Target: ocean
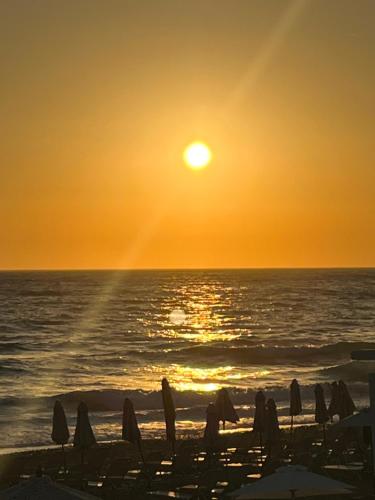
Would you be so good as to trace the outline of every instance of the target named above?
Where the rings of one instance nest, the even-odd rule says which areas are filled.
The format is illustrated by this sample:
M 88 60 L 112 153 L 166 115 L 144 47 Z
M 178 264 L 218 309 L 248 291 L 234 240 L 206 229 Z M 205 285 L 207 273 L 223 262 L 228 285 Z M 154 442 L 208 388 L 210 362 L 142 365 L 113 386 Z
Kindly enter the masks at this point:
M 348 382 L 350 390 L 358 406 L 368 405 L 368 371 L 375 371 L 375 362 L 357 362 L 350 359 L 351 350 L 375 347 L 375 269 L 287 270 L 215 270 L 20 272 L 0 272 L 0 451 L 50 445 L 52 407 L 56 398 L 60 399 L 66 410 L 72 435 L 74 431 L 76 406 L 81 399 L 87 402 L 94 430 L 99 440 L 119 440 L 121 431 L 121 409 L 125 394 L 133 401 L 144 437 L 164 437 L 160 387 L 161 377 L 166 376 L 175 390 L 178 437 L 198 435 L 204 424 L 206 405 L 215 398 L 215 390 L 227 386 L 241 418 L 239 428 L 251 427 L 255 391 L 260 388 L 276 400 L 281 422 L 287 422 L 288 388 L 292 379 L 297 378 L 301 384 L 304 410 L 299 422 L 313 422 L 313 386 L 318 382 L 325 384 L 341 378 Z M 329 400 L 329 386 L 325 385 L 325 394 Z

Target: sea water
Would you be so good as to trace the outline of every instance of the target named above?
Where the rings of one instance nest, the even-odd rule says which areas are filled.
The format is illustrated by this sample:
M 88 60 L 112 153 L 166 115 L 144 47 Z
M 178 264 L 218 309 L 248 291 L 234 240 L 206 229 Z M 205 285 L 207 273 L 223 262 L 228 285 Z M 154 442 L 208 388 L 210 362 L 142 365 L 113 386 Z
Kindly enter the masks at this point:
M 227 386 L 241 418 L 240 428 L 251 427 L 255 391 L 260 388 L 276 400 L 281 421 L 286 420 L 290 382 L 294 377 L 300 381 L 305 412 L 299 421 L 306 422 L 313 420 L 313 386 L 318 382 L 325 384 L 326 398 L 330 396 L 328 383 L 333 380 L 345 379 L 358 406 L 367 405 L 367 373 L 375 368 L 374 363 L 350 361 L 351 351 L 363 348 L 375 348 L 375 269 L 345 270 L 263 270 L 82 271 L 76 272 L 0 272 L 0 448 L 6 449 L 50 444 L 52 406 L 56 398 L 60 399 L 65 407 L 72 433 L 74 429 L 76 406 L 81 399 L 87 402 L 94 430 L 99 440 L 118 439 L 121 433 L 121 412 L 124 396 L 130 397 L 134 403 L 143 437 L 164 437 L 160 381 L 165 375 L 175 390 L 178 436 L 198 435 L 203 427 L 206 405 L 215 399 L 215 390 Z

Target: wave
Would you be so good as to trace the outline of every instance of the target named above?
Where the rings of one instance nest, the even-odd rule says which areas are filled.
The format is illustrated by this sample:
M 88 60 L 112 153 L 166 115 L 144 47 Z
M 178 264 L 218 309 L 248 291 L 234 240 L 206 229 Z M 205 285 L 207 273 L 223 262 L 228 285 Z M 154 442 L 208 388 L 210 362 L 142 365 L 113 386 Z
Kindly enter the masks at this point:
M 127 397 L 131 399 L 137 411 L 159 411 L 162 407 L 162 397 L 160 391 L 144 391 L 136 389 L 132 390 L 105 390 L 75 391 L 58 395 L 48 398 L 48 405 L 52 406 L 54 400 L 58 399 L 66 406 L 70 408 L 75 408 L 80 401 L 84 401 L 92 411 L 121 411 L 122 409 L 124 398 Z M 175 404 L 179 411 L 186 408 L 191 412 L 193 408 L 197 408 L 206 407 L 210 402 L 214 401 L 216 396 L 215 392 L 173 391 Z M 232 400 L 235 405 L 251 407 L 254 405 L 255 396 L 257 389 L 246 389 L 233 387 L 228 389 Z M 276 402 L 282 406 L 289 402 L 290 392 L 289 387 L 284 387 L 274 386 L 272 387 L 267 387 L 264 392 L 267 398 L 274 398 Z M 367 397 L 368 391 L 367 384 L 349 384 L 352 393 L 355 398 L 360 398 Z M 315 384 L 307 384 L 301 386 L 301 396 L 305 401 L 314 402 L 314 392 Z M 328 386 L 327 387 L 327 398 L 330 394 Z M 326 384 L 335 378 L 325 381 Z
M 328 377 L 335 380 L 340 379 L 351 382 L 357 382 L 368 383 L 368 376 L 369 372 L 375 372 L 375 362 L 370 361 L 370 362 L 353 361 L 345 364 L 321 369 L 320 372 L 324 377 Z
M 277 364 L 293 364 L 302 365 L 333 361 L 336 363 L 343 360 L 348 360 L 352 351 L 364 349 L 375 349 L 375 342 L 342 342 L 320 346 L 271 346 L 243 347 L 231 347 L 207 345 L 201 345 L 178 349 L 171 349 L 168 353 L 169 357 L 186 360 L 196 364 L 203 362 L 219 361 L 236 363 L 240 365 L 256 365 L 268 363 Z M 156 353 L 152 353 L 153 357 Z

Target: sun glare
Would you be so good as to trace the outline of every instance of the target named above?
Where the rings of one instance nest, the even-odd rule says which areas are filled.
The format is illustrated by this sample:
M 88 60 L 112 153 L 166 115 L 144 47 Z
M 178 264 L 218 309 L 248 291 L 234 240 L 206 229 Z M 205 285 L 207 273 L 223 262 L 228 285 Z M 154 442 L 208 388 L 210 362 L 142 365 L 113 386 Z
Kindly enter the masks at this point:
M 187 146 L 184 152 L 184 160 L 187 166 L 192 169 L 197 170 L 204 168 L 211 162 L 212 154 L 208 146 L 202 142 L 194 142 Z

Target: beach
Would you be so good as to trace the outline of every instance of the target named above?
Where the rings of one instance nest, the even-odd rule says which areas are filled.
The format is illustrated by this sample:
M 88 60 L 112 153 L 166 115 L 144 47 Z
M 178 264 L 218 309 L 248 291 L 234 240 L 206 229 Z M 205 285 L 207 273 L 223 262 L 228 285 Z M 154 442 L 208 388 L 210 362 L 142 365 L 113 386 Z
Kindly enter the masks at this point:
M 328 440 L 326 449 L 322 440 L 322 430 L 320 426 L 303 427 L 296 428 L 292 441 L 289 428 L 282 431 L 281 440 L 284 451 L 279 447 L 273 453 L 273 460 L 261 455 L 259 448 L 259 436 L 252 432 L 232 432 L 221 436 L 215 454 L 207 453 L 203 439 L 188 439 L 177 441 L 176 456 L 172 459 L 170 443 L 163 439 L 143 440 L 142 447 L 145 465 L 136 445 L 126 442 L 101 443 L 86 451 L 84 465 L 82 465 L 80 450 L 67 446 L 65 451 L 66 472 L 63 467 L 63 456 L 60 446 L 51 449 L 9 454 L 0 456 L 0 490 L 19 481 L 26 481 L 41 472 L 56 481 L 90 493 L 100 498 L 117 499 L 131 497 L 136 499 L 153 498 L 167 498 L 167 490 L 183 492 L 187 498 L 196 498 L 191 490 L 193 484 L 200 483 L 201 492 L 213 489 L 217 484 L 224 485 L 216 495 L 212 492 L 206 498 L 229 498 L 230 492 L 246 483 L 251 483 L 263 475 L 272 473 L 279 467 L 295 463 L 304 464 L 314 471 L 337 480 L 344 481 L 355 488 L 352 496 L 329 496 L 334 499 L 349 498 L 372 499 L 372 475 L 363 459 L 367 456 L 364 450 L 360 453 L 352 447 L 358 436 L 353 432 L 343 438 L 348 450 L 336 449 L 334 444 L 337 438 L 342 438 L 342 431 L 332 428 L 328 429 Z M 178 465 L 183 460 L 183 468 Z

